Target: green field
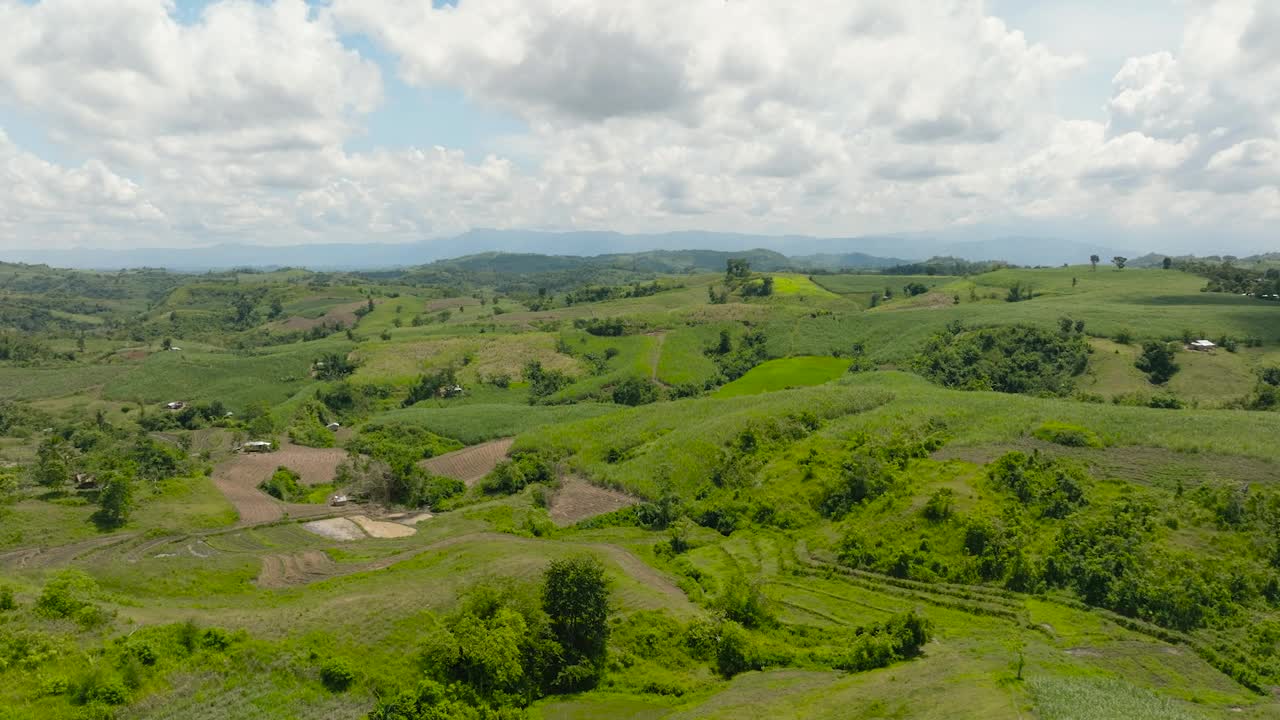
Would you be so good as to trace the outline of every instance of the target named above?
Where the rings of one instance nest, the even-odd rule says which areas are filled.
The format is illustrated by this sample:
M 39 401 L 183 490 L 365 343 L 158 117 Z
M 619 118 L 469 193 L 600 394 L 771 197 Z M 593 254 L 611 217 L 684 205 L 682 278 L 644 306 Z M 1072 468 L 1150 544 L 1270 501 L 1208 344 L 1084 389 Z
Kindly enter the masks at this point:
M 823 357 L 797 357 L 769 361 L 758 366 L 742 377 L 720 388 L 713 396 L 723 398 L 734 397 L 823 384 L 842 376 L 848 371 L 849 362 L 843 358 Z

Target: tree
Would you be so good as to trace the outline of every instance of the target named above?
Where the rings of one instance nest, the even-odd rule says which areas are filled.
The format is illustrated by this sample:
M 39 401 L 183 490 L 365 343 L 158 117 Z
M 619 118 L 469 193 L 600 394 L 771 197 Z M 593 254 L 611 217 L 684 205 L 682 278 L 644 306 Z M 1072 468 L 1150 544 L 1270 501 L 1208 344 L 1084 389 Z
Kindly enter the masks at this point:
M 1128 258 L 1121 256 L 1116 256 L 1112 258 L 1112 263 L 1115 264 L 1118 270 L 1123 270 L 1128 262 Z
M 165 338 L 162 343 L 162 348 L 164 351 L 168 351 L 172 350 L 173 344 L 171 338 Z
M 719 355 L 726 355 L 732 351 L 732 341 L 730 332 L 726 329 L 722 329 L 719 334 L 719 340 L 714 352 Z
M 878 292 L 871 293 L 869 306 L 872 308 L 878 307 L 882 295 Z
M 1162 385 L 1181 369 L 1174 359 L 1174 350 L 1168 343 L 1160 342 L 1146 342 L 1144 346 L 1143 353 L 1134 364 L 1138 369 L 1148 374 L 1150 380 L 1153 384 Z
M 612 392 L 612 398 L 615 403 L 630 406 L 636 406 L 654 403 L 658 398 L 657 388 L 653 383 L 645 379 L 632 377 L 615 386 Z
M 70 478 L 72 449 L 61 436 L 54 435 L 44 440 L 40 445 L 37 451 L 37 461 L 32 470 L 32 477 L 37 484 L 52 489 L 60 489 Z
M 116 528 L 123 526 L 127 521 L 132 508 L 132 498 L 133 494 L 132 481 L 128 476 L 118 473 L 111 473 L 102 479 L 103 486 L 99 498 L 100 509 L 97 516 L 101 524 L 107 527 Z
M 1098 265 L 1101 259 L 1099 255 L 1093 253 L 1090 257 L 1090 262 L 1093 271 L 1096 271 Z
M 727 260 L 726 278 L 726 282 L 731 283 L 736 280 L 741 280 L 750 276 L 751 272 L 751 267 L 748 260 L 732 258 Z
M 284 312 L 284 308 L 281 301 L 278 297 L 272 299 L 270 305 L 269 313 L 268 317 L 273 320 L 279 318 Z
M 609 633 L 609 584 L 601 561 L 589 556 L 578 556 L 566 559 L 553 561 L 544 573 L 543 608 L 549 617 L 552 630 L 565 652 L 566 666 L 586 664 L 601 667 L 606 656 Z
M 313 364 L 316 379 L 330 381 L 343 379 L 356 370 L 356 365 L 350 362 L 345 355 L 338 353 L 326 353 Z
M 1162 266 L 1164 270 L 1168 270 L 1172 268 L 1173 262 L 1172 258 L 1168 257 L 1165 257 L 1162 262 Z

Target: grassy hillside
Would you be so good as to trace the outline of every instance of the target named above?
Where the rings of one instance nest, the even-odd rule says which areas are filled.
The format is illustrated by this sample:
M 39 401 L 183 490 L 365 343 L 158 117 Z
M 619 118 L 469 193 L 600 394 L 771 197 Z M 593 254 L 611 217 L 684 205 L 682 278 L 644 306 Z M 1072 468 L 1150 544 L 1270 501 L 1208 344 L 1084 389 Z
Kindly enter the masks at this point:
M 1280 341 L 1272 302 L 1206 289 L 1206 278 L 1172 269 L 1004 268 L 971 276 L 797 275 L 774 253 L 733 254 L 754 264 L 725 274 L 727 255 L 689 251 L 590 259 L 488 254 L 391 273 L 100 274 L 0 265 L 0 679 L 0 720 L 70 718 L 597 718 L 1280 718 L 1280 487 Z M 1155 386 L 1141 358 L 1167 347 L 1177 371 Z M 1209 354 L 1184 350 L 1185 337 L 1235 341 Z M 265 440 L 267 454 L 240 452 L 244 440 Z M 991 387 L 1034 387 L 1033 395 L 992 392 Z M 593 610 L 569 623 L 566 606 Z

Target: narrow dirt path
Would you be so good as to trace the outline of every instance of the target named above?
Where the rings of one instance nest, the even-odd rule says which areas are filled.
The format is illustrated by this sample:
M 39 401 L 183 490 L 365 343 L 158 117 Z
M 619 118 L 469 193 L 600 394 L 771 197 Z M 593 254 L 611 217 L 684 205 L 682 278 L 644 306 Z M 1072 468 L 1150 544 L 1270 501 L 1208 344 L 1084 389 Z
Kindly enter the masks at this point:
M 659 382 L 658 377 L 659 368 L 662 352 L 666 338 L 666 332 L 656 332 L 649 335 L 657 340 L 650 354 L 651 380 L 656 383 Z

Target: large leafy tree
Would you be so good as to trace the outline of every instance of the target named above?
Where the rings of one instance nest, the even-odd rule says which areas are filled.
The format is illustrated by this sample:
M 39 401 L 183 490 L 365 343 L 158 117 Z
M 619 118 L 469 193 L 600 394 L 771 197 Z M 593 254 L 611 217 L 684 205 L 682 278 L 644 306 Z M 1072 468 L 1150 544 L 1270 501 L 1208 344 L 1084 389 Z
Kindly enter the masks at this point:
M 543 607 L 550 619 L 552 630 L 564 649 L 567 664 L 602 665 L 607 653 L 609 604 L 609 585 L 603 566 L 597 559 L 587 556 L 579 556 L 552 562 L 545 572 L 543 594 Z

